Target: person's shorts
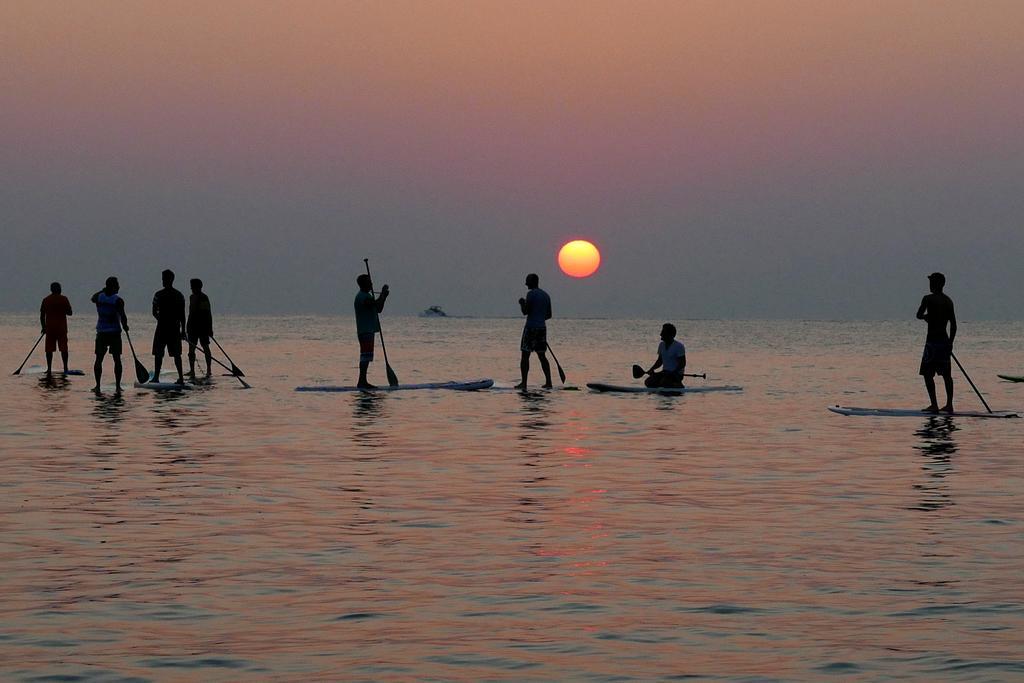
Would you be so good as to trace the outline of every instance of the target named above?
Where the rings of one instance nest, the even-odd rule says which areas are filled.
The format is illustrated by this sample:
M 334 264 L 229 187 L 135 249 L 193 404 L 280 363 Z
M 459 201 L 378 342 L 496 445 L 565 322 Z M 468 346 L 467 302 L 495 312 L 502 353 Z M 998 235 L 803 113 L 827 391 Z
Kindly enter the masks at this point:
M 58 349 L 63 353 L 68 353 L 68 337 L 67 332 L 59 333 L 53 333 L 47 332 L 45 338 L 45 353 L 52 353 Z
M 670 373 L 662 371 L 663 372 L 654 372 L 649 375 L 645 381 L 645 386 L 653 388 L 658 387 L 683 387 L 682 376 L 677 372 Z
M 539 328 L 524 328 L 522 335 L 520 348 L 522 352 L 545 352 L 547 348 L 546 331 L 544 326 Z
M 158 328 L 154 335 L 152 350 L 153 356 L 163 356 L 165 347 L 169 357 L 180 357 L 182 350 L 182 340 L 178 329 L 167 331 L 162 330 Z
M 209 347 L 210 339 L 211 335 L 205 332 L 200 333 L 189 330 L 187 333 L 188 342 L 192 348 L 201 343 L 204 347 Z
M 104 354 L 109 351 L 112 356 L 120 356 L 122 353 L 122 342 L 120 332 L 97 332 L 95 344 L 95 354 L 98 356 Z
M 375 333 L 370 333 L 368 334 L 359 334 L 358 337 L 360 352 L 359 359 L 360 363 L 366 363 L 374 361 L 374 355 Z
M 919 374 L 926 377 L 933 377 L 937 375 L 948 378 L 951 374 L 951 363 L 952 345 L 948 342 L 926 342 L 922 357 Z

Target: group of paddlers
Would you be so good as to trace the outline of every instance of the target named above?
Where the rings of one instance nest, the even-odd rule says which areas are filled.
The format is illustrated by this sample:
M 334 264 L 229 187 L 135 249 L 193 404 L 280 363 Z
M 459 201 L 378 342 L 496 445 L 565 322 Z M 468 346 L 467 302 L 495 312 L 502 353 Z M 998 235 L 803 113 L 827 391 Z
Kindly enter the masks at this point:
M 184 295 L 173 287 L 175 276 L 170 269 L 162 272 L 163 287 L 153 295 L 152 313 L 157 322 L 152 348 L 155 367 L 153 378 L 158 382 L 165 353 L 174 360 L 178 384 L 185 381 L 181 356 L 183 339 L 188 344 L 189 376 L 195 379 L 196 347 L 201 346 L 205 357 L 207 377 L 211 372 L 210 340 L 213 336 L 212 308 L 200 278 L 191 279 L 187 316 Z M 923 376 L 930 401 L 925 412 L 953 412 L 952 347 L 957 328 L 953 302 L 943 291 L 946 276 L 937 272 L 929 275 L 930 293 L 923 296 L 916 318 L 927 321 L 928 329 L 919 373 Z M 551 369 L 548 359 L 547 322 L 552 316 L 551 296 L 539 286 L 539 276 L 531 272 L 525 279 L 526 295 L 518 300 L 520 311 L 526 318 L 520 341 L 520 363 L 521 381 L 515 388 L 527 388 L 531 354 L 536 354 L 545 378 L 544 387 L 552 387 Z M 99 392 L 104 355 L 112 355 L 117 392 L 121 392 L 121 329 L 127 334 L 129 327 L 117 277 L 108 277 L 103 289 L 90 297 L 97 310 L 94 374 L 96 382 L 95 391 Z M 380 330 L 380 315 L 391 292 L 386 283 L 376 294 L 369 272 L 357 276 L 358 292 L 353 300 L 359 353 L 358 387 L 375 388 L 367 379 L 367 371 L 374 358 L 375 339 Z M 45 337 L 46 373 L 52 373 L 53 353 L 60 351 L 64 372 L 68 372 L 68 338 L 67 317 L 73 314 L 70 302 L 62 293 L 60 283 L 54 282 L 40 308 L 40 324 Z M 685 345 L 676 338 L 677 330 L 672 323 L 662 325 L 656 360 L 644 373 L 647 387 L 681 387 L 687 362 Z M 938 404 L 934 378 L 937 374 L 943 378 L 947 401 L 941 408 Z
M 173 359 L 178 376 L 176 382 L 183 385 L 185 381 L 181 356 L 183 339 L 188 344 L 189 376 L 195 379 L 196 347 L 201 345 L 205 357 L 207 378 L 211 373 L 211 356 L 209 342 L 213 335 L 212 310 L 209 297 L 202 291 L 204 283 L 196 277 L 190 280 L 191 292 L 186 316 L 185 297 L 173 286 L 175 275 L 171 270 L 163 270 L 162 275 L 163 287 L 153 295 L 152 313 L 157 322 L 152 347 L 155 368 L 152 376 L 155 381 L 159 379 L 165 353 Z M 119 296 L 120 286 L 117 278 L 112 276 L 106 279 L 103 289 L 92 295 L 91 301 L 96 307 L 98 317 L 96 327 L 94 375 L 96 383 L 93 391 L 100 392 L 104 356 L 109 353 L 113 360 L 116 392 L 121 393 L 122 365 L 121 361 L 122 349 L 121 330 L 127 334 L 130 329 L 123 299 Z M 52 374 L 53 354 L 59 350 L 65 374 L 69 371 L 68 331 L 67 318 L 73 314 L 70 302 L 63 294 L 60 283 L 55 282 L 50 285 L 51 294 L 43 299 L 40 309 L 41 334 L 45 336 L 46 374 Z

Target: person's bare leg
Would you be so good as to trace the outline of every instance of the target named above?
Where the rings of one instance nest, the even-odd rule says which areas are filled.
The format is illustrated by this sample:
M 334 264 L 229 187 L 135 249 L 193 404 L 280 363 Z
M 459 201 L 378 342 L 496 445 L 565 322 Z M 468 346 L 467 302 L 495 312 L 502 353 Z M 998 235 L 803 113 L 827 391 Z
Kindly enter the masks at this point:
M 544 388 L 550 388 L 553 386 L 551 376 L 550 364 L 543 351 L 537 352 L 542 370 L 545 376 L 545 381 Z
M 116 387 L 115 392 L 117 395 L 122 393 L 121 383 L 122 375 L 122 370 L 121 355 L 113 355 L 114 370 Z
M 930 400 L 930 405 L 921 410 L 924 412 L 930 412 L 937 413 L 939 409 L 938 407 L 936 393 L 936 388 L 933 376 L 927 376 L 923 377 Z
M 947 400 L 946 404 L 941 409 L 942 412 L 953 413 L 953 384 L 952 375 L 950 374 L 943 378 L 944 382 Z
M 160 382 L 160 376 L 162 364 L 163 356 L 162 354 L 154 355 L 154 363 L 155 367 L 153 375 L 151 381 L 156 382 Z
M 105 352 L 103 353 L 97 353 L 94 365 L 94 371 L 95 385 L 93 390 L 96 394 L 100 393 L 100 388 L 102 373 L 102 363 Z
M 69 363 L 69 354 L 66 350 L 61 352 L 61 357 L 63 365 L 64 373 L 67 374 L 69 370 L 68 361 Z
M 516 389 L 526 389 L 530 363 L 529 361 L 530 351 L 523 351 L 521 354 L 520 371 L 521 369 L 521 383 L 515 386 Z
M 365 388 L 377 388 L 368 382 L 367 377 L 367 373 L 369 365 L 369 361 L 361 361 L 359 364 L 359 378 L 357 384 L 358 387 Z
M 184 384 L 183 367 L 181 355 L 173 356 L 176 369 L 178 374 L 177 384 Z

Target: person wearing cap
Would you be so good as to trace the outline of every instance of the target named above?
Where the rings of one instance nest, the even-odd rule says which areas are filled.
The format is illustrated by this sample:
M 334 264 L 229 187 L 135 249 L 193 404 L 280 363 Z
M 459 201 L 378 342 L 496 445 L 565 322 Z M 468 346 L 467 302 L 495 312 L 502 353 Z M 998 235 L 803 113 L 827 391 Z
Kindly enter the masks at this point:
M 945 277 L 942 273 L 936 272 L 928 276 L 931 293 L 924 296 L 915 317 L 928 323 L 927 334 L 919 373 L 923 376 L 930 401 L 930 405 L 922 410 L 936 414 L 940 412 L 953 413 L 953 384 L 951 370 L 952 345 L 957 331 L 953 300 L 943 292 Z M 946 404 L 940 409 L 937 402 L 936 389 L 934 377 L 937 374 L 943 378 L 946 392 Z

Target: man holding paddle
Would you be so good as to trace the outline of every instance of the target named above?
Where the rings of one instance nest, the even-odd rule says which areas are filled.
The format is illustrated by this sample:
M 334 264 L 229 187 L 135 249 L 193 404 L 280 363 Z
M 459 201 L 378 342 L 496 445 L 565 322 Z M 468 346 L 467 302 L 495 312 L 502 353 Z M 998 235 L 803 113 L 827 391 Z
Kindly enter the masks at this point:
M 106 279 L 105 287 L 91 297 L 91 301 L 96 305 L 98 317 L 96 331 L 94 374 L 96 384 L 92 391 L 99 394 L 101 390 L 102 362 L 105 354 L 109 351 L 113 359 L 116 388 L 116 393 L 121 394 L 122 365 L 121 360 L 122 347 L 120 331 L 122 327 L 127 334 L 129 328 L 123 300 L 119 295 L 119 283 L 116 277 L 111 276 Z
M 539 276 L 533 273 L 527 275 L 525 282 L 528 292 L 525 298 L 519 298 L 519 304 L 523 315 L 527 316 L 520 343 L 521 357 L 521 383 L 516 385 L 515 389 L 526 389 L 530 363 L 530 353 L 537 353 L 545 378 L 544 388 L 552 388 L 550 365 L 546 357 L 547 346 L 546 321 L 552 317 L 551 297 L 543 290 L 539 288 Z
M 360 352 L 359 359 L 359 375 L 357 386 L 364 389 L 372 389 L 376 387 L 368 382 L 366 375 L 369 365 L 373 360 L 375 337 L 380 330 L 379 315 L 384 309 L 385 302 L 389 295 L 389 287 L 386 283 L 382 288 L 378 297 L 374 297 L 372 281 L 368 272 L 357 277 L 357 283 L 359 290 L 354 299 L 354 307 Z
M 166 269 L 161 273 L 163 288 L 155 293 L 152 302 L 152 313 L 157 322 L 152 351 L 155 367 L 151 382 L 159 382 L 164 350 L 173 358 L 178 375 L 177 384 L 184 384 L 183 368 L 181 359 L 182 339 L 187 339 L 186 327 L 185 300 L 181 292 L 172 287 L 175 276 L 172 270 Z
M 210 339 L 213 335 L 212 310 L 209 297 L 202 292 L 203 284 L 199 278 L 194 278 L 189 281 L 192 292 L 189 298 L 189 308 L 186 328 L 189 347 L 188 355 L 191 379 L 195 380 L 196 346 L 201 344 L 206 362 L 206 375 L 209 379 L 211 372 L 211 362 Z
M 68 373 L 68 335 L 67 316 L 72 315 L 72 309 L 68 298 L 63 295 L 60 283 L 54 281 L 50 286 L 51 294 L 42 300 L 40 311 L 41 330 L 45 337 L 46 375 L 52 374 L 53 353 L 59 349 L 63 364 L 64 374 Z
M 928 326 L 926 340 L 919 372 L 923 376 L 930 401 L 929 407 L 923 408 L 923 412 L 936 413 L 942 412 L 953 413 L 953 385 L 951 369 L 952 348 L 957 329 L 953 300 L 943 293 L 946 278 L 942 273 L 936 272 L 928 276 L 931 293 L 923 297 L 916 315 L 917 319 L 925 320 Z M 937 374 L 943 378 L 947 400 L 941 410 L 938 406 L 934 377 Z
M 658 356 L 651 368 L 644 373 L 649 375 L 645 381 L 646 387 L 681 387 L 687 361 L 685 347 L 681 342 L 675 339 L 677 332 L 676 327 L 670 323 L 664 323 L 660 335 L 661 340 L 657 350 Z M 663 368 L 659 373 L 658 368 Z

